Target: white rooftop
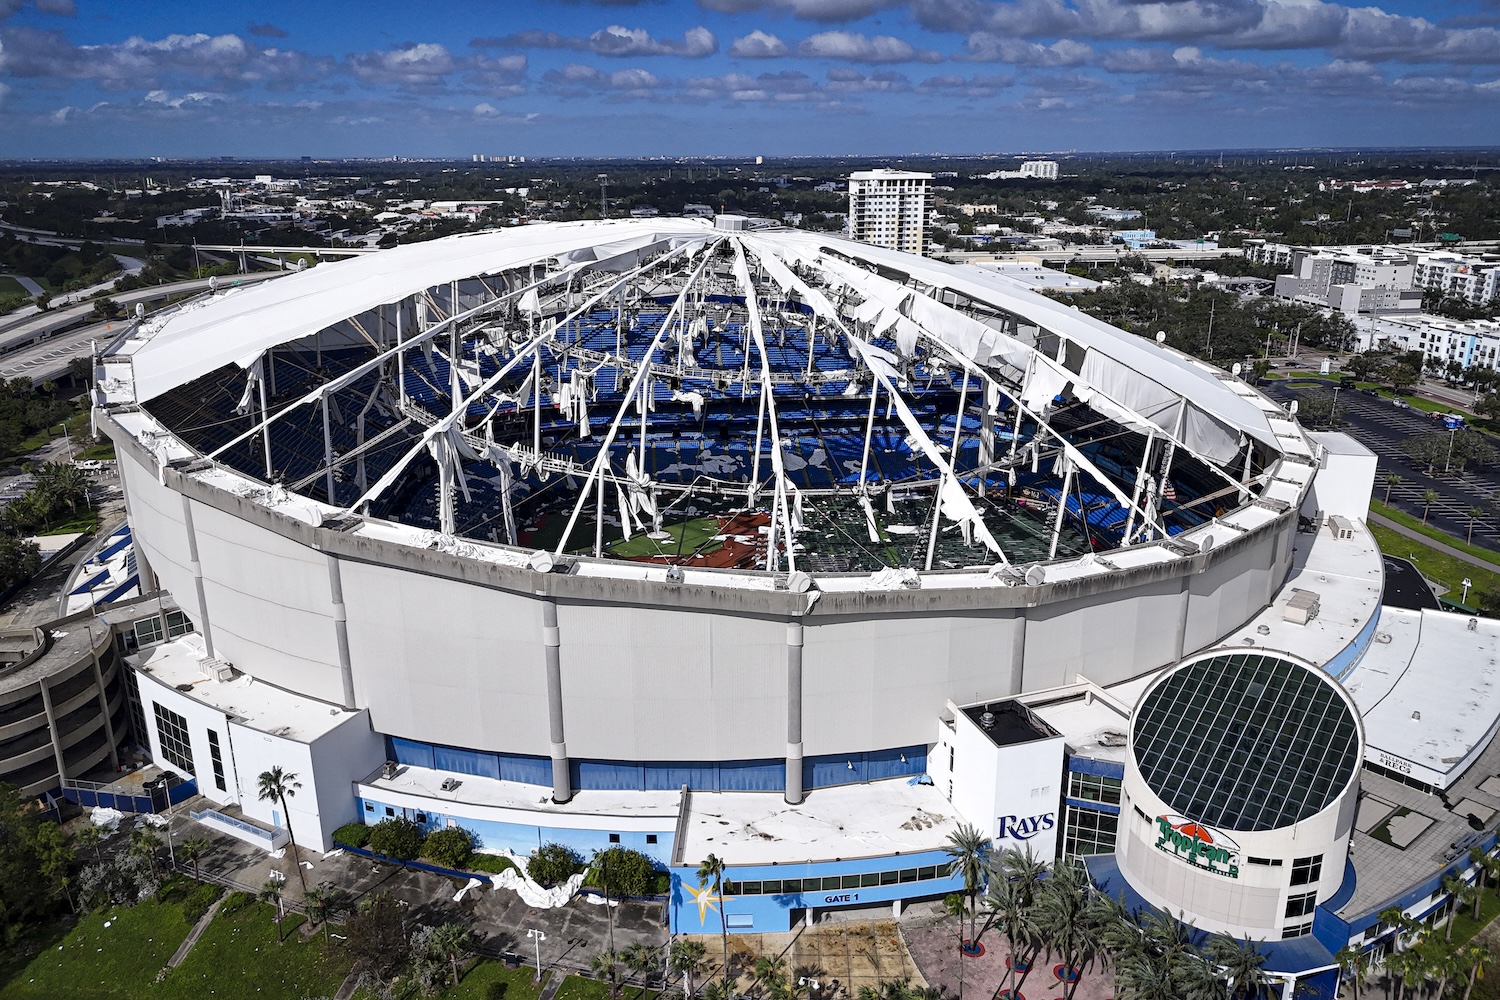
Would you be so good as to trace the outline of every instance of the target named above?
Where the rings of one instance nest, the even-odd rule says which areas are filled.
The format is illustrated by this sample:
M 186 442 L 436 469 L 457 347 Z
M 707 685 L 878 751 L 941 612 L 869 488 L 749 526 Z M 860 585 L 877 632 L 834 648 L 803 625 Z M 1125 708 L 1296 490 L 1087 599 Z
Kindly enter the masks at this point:
M 632 827 L 645 820 L 644 829 L 670 829 L 675 825 L 681 808 L 681 790 L 659 791 L 621 790 L 579 790 L 566 804 L 552 801 L 550 787 L 473 775 L 464 775 L 404 764 L 389 780 L 377 774 L 357 784 L 360 794 L 389 802 L 409 799 L 463 806 L 465 816 L 499 821 L 526 822 L 515 813 L 531 814 L 529 822 L 546 824 L 545 816 L 599 817 L 599 828 Z M 444 790 L 444 780 L 456 780 L 456 787 Z M 441 806 L 426 806 L 442 812 Z
M 692 792 L 690 796 L 673 863 L 696 865 L 712 852 L 730 865 L 780 864 L 879 856 L 943 848 L 959 821 L 955 809 L 933 785 L 910 785 L 908 777 L 812 790 L 801 805 L 787 805 L 781 792 Z
M 1022 697 L 1018 699 L 1064 737 L 1071 752 L 1092 759 L 1124 763 L 1130 715 L 1136 699 L 1122 700 L 1116 691 L 1105 692 L 1090 683 Z
M 1380 751 L 1433 773 L 1414 775 L 1446 788 L 1490 742 L 1500 721 L 1500 621 L 1440 611 L 1385 608 L 1378 624 L 1376 641 L 1344 683 L 1364 716 L 1369 758 L 1380 764 Z
M 201 634 L 191 633 L 170 642 L 145 649 L 127 659 L 168 688 L 185 688 L 184 694 L 231 716 L 251 728 L 296 742 L 311 743 L 352 718 L 356 713 L 258 681 L 252 675 L 244 674 L 224 683 L 205 677 L 200 666 L 205 654 Z

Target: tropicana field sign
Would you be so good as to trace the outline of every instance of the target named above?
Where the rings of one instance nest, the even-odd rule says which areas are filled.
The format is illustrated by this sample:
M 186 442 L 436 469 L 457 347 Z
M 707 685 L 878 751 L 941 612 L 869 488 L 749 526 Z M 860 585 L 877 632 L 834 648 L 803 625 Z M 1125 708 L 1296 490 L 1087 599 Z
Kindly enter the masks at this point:
M 1197 868 L 1229 878 L 1238 878 L 1240 867 L 1239 847 L 1235 842 L 1220 831 L 1180 816 L 1167 814 L 1156 818 L 1158 837 L 1155 846 L 1160 850 L 1172 854 Z

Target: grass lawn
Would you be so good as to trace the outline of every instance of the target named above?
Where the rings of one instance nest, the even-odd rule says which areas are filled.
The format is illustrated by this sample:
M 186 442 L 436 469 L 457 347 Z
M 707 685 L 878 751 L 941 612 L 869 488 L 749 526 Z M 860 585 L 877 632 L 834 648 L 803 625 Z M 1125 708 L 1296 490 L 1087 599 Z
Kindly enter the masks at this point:
M 1389 506 L 1380 501 L 1371 500 L 1371 510 L 1376 513 L 1436 540 L 1493 564 L 1500 572 L 1500 552 L 1467 543 L 1463 539 L 1454 537 L 1433 526 L 1422 524 L 1420 519 L 1398 509 Z
M 1383 553 L 1402 558 L 1410 559 L 1424 576 L 1448 587 L 1454 597 L 1462 595 L 1462 579 L 1469 578 L 1473 584 L 1469 596 L 1472 604 L 1478 594 L 1500 595 L 1500 572 L 1492 572 L 1443 553 L 1414 540 L 1409 539 L 1381 525 L 1372 523 L 1368 526 Z
M 13 278 L 8 276 L 0 276 L 0 297 L 9 296 L 17 296 L 30 297 L 30 293 L 17 281 Z
M 82 460 L 104 461 L 117 459 L 114 443 L 111 439 L 105 438 L 101 442 L 85 449 L 75 457 Z
M 467 972 L 458 986 L 449 988 L 437 994 L 438 1000 L 503 1000 L 533 1000 L 540 995 L 540 988 L 532 984 L 534 970 L 528 967 L 509 969 L 501 962 L 492 960 L 482 960 Z
M 1477 922 L 1472 919 L 1472 903 L 1462 908 L 1455 919 L 1452 937 L 1453 946 L 1458 946 L 1466 943 L 1491 922 L 1500 916 L 1500 895 L 1491 887 L 1487 886 L 1481 897 L 1480 908 L 1480 918 Z
M 0 988 L 0 1000 L 21 1000 L 68 997 L 74 1000 L 100 1000 L 148 995 L 156 976 L 191 929 L 178 905 L 149 902 L 132 907 L 107 909 L 85 917 L 61 942 L 40 954 Z
M 561 985 L 556 994 L 556 1000 L 609 1000 L 609 985 L 607 981 L 590 979 L 577 975 L 570 975 Z M 633 985 L 627 985 L 621 989 L 621 1000 L 654 1000 L 659 996 L 658 992 Z
M 97 530 L 99 523 L 98 511 L 91 507 L 86 507 L 73 514 L 68 515 L 65 520 L 60 523 L 48 526 L 38 534 L 49 535 L 90 532 Z
M 335 940 L 325 956 L 322 934 L 305 939 L 295 927 L 303 922 L 301 915 L 289 915 L 284 922 L 284 942 L 278 946 L 271 905 L 257 903 L 227 914 L 221 912 L 180 966 L 169 974 L 163 982 L 141 995 L 192 1000 L 211 996 L 228 998 L 275 997 L 295 998 L 333 996 L 352 965 Z

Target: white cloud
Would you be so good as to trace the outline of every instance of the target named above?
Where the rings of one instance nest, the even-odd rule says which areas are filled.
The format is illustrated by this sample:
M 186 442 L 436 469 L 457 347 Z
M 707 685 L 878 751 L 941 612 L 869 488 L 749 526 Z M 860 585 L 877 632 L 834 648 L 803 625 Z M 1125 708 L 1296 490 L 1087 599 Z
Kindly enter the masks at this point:
M 777 36 L 757 29 L 733 42 L 728 51 L 729 56 L 744 58 L 776 58 L 786 56 L 789 52 L 788 46 Z
M 900 5 L 905 0 L 697 0 L 700 7 L 722 13 L 737 14 L 761 10 L 784 12 L 803 19 L 829 23 L 859 20 L 884 9 Z
M 799 54 L 808 57 L 870 63 L 937 62 L 943 58 L 940 54 L 929 50 L 919 50 L 904 40 L 888 35 L 866 36 L 862 34 L 835 30 L 815 34 L 804 40 L 798 46 Z
M 410 88 L 433 88 L 443 84 L 446 77 L 458 68 L 457 62 L 444 45 L 437 43 L 409 43 L 393 49 L 354 54 L 348 58 L 348 66 L 353 75 L 362 82 L 379 85 L 394 84 Z

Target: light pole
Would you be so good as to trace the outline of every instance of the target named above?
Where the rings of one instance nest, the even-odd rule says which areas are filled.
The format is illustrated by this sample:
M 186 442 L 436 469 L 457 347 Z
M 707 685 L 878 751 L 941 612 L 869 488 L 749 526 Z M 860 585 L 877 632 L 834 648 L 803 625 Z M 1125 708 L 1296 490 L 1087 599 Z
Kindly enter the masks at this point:
M 541 931 L 537 929 L 528 929 L 527 936 L 535 941 L 536 955 L 536 972 L 534 982 L 540 983 L 542 970 L 540 950 L 540 944 L 546 940 L 546 935 Z
M 1467 604 L 1467 595 L 1472 585 L 1471 579 L 1465 577 L 1462 581 L 1462 595 L 1460 603 Z
M 1451 461 L 1451 457 L 1454 441 L 1454 437 L 1457 429 L 1456 425 L 1449 428 L 1450 434 L 1450 440 L 1445 461 L 1444 474 L 1448 474 Z

